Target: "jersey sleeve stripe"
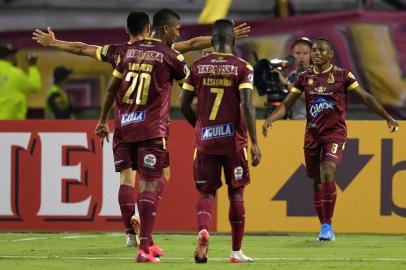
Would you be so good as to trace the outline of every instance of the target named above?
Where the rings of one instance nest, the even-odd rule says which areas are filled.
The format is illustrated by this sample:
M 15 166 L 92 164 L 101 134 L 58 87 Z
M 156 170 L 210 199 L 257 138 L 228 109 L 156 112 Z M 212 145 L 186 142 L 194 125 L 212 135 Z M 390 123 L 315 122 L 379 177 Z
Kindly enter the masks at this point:
M 178 54 L 176 57 L 176 59 L 178 59 L 180 61 L 184 61 L 184 56 L 182 54 Z
M 96 56 L 97 60 L 102 61 L 101 54 L 101 52 L 102 48 L 100 47 L 99 46 L 96 50 Z
M 186 82 L 184 82 L 182 88 L 186 90 L 194 92 L 195 91 L 195 87 L 191 85 Z
M 292 87 L 290 91 L 292 92 L 301 94 L 303 92 L 301 90 L 295 87 Z
M 243 83 L 239 85 L 239 90 L 244 89 L 249 89 L 253 90 L 253 85 L 250 83 Z
M 115 69 L 116 70 L 114 70 L 112 75 L 117 78 L 122 79 L 123 78 L 123 74 Z
M 349 91 L 353 90 L 360 85 L 359 84 L 356 80 L 355 82 L 354 82 L 349 86 L 347 87 L 347 91 Z

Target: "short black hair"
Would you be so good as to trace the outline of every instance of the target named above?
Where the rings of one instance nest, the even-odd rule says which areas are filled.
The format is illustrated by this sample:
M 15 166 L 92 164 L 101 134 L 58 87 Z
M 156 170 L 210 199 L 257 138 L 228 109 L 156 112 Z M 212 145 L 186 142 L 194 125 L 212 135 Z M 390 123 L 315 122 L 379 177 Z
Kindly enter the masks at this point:
M 314 44 L 319 41 L 320 41 L 327 44 L 333 52 L 335 49 L 333 43 L 328 39 L 324 37 L 319 37 L 315 39 L 312 44 Z
M 141 34 L 150 23 L 148 14 L 142 11 L 131 11 L 128 16 L 127 19 L 127 28 L 130 34 L 134 36 L 137 35 Z
M 174 11 L 167 8 L 163 8 L 165 9 L 161 9 L 154 14 L 153 21 L 153 28 L 155 29 L 160 27 L 160 26 L 169 24 L 171 19 L 176 18 L 174 19 L 180 20 L 180 16 L 175 12 Z
M 223 19 L 219 19 L 214 22 L 213 27 L 213 41 L 224 43 L 229 39 L 231 39 L 230 40 L 234 38 L 234 26 L 232 21 L 231 20 Z
M 292 43 L 291 48 L 292 49 L 298 44 L 303 44 L 309 46 L 311 49 L 312 45 L 312 41 L 308 38 L 306 37 L 302 37 L 296 40 Z
M 55 84 L 59 84 L 60 83 L 69 77 L 72 72 L 73 72 L 72 69 L 68 68 L 64 66 L 59 66 L 55 68 L 53 73 L 54 81 Z

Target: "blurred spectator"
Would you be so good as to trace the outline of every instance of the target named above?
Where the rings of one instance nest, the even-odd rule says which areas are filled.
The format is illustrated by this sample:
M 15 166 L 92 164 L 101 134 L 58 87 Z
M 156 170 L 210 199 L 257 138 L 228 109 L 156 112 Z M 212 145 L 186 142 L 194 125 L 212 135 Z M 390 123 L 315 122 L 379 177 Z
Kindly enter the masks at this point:
M 53 77 L 54 75 L 54 83 L 48 90 L 46 102 L 46 107 L 45 112 L 46 118 L 65 119 L 69 119 L 73 118 L 72 109 L 69 97 L 64 89 L 64 85 L 67 81 L 69 77 L 73 70 L 63 66 L 59 66 L 54 69 Z
M 28 54 L 26 60 L 29 66 L 27 75 L 22 69 L 16 67 L 17 60 L 15 52 L 19 51 L 10 44 L 0 43 L 0 119 L 6 120 L 7 119 L 25 119 L 27 112 L 27 103 L 25 94 L 32 92 L 38 92 L 41 87 L 41 76 L 36 66 L 37 56 L 33 54 Z

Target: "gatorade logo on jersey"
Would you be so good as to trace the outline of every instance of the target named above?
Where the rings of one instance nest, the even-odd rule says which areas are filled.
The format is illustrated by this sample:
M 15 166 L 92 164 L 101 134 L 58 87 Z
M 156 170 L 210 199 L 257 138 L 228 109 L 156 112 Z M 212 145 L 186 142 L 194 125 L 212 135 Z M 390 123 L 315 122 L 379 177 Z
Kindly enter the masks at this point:
M 332 109 L 334 109 L 334 103 L 330 101 L 323 98 L 318 98 L 313 102 L 311 107 L 310 108 L 310 114 L 312 117 L 316 117 L 321 113 L 324 111 Z
M 121 116 L 121 126 L 123 126 L 137 122 L 141 122 L 145 120 L 145 116 L 146 112 L 145 110 L 143 111 L 139 111 L 123 114 Z
M 226 124 L 206 127 L 202 129 L 202 140 L 205 140 L 218 138 L 232 136 L 234 135 L 234 124 L 230 123 Z

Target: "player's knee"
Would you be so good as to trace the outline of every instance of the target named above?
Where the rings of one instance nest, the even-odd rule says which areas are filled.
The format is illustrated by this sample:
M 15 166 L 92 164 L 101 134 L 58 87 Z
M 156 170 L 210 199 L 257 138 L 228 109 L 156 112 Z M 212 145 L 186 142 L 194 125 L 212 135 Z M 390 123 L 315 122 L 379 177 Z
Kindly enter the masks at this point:
M 228 188 L 228 192 L 229 200 L 232 201 L 242 201 L 244 200 L 243 195 L 244 190 L 244 186 L 236 188 Z
M 120 184 L 128 185 L 129 186 L 134 187 L 135 185 L 135 173 L 129 168 L 130 169 L 126 169 L 120 172 Z
M 203 198 L 211 200 L 214 200 L 215 196 L 215 192 L 200 192 L 200 197 Z
M 169 167 L 165 168 L 164 167 L 162 174 L 162 178 L 163 176 L 166 180 L 166 182 L 169 182 L 170 178 L 171 174 L 170 176 L 170 171 Z
M 154 180 L 150 181 L 141 180 L 140 183 L 140 191 L 141 193 L 145 191 L 152 192 L 158 192 L 159 186 L 159 182 L 158 180 Z

